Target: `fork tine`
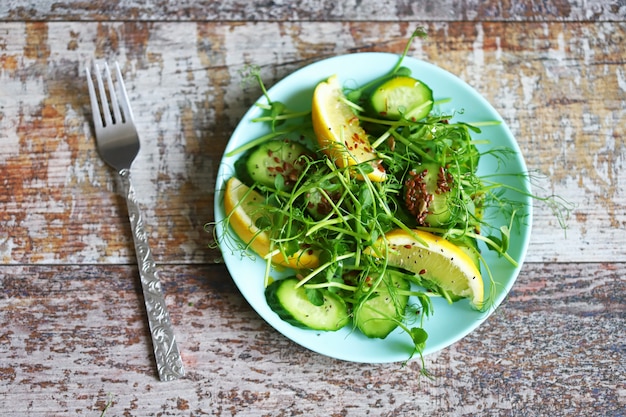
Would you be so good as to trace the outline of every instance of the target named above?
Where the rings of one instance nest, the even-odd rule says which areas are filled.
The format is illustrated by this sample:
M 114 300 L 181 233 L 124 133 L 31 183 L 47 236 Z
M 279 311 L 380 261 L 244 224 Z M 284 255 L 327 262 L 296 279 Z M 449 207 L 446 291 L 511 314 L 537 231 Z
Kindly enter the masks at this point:
M 97 130 L 103 128 L 102 119 L 98 98 L 96 94 L 93 81 L 89 67 L 85 67 L 85 71 L 87 75 L 88 88 L 90 99 L 92 111 L 92 115 L 95 127 Z
M 120 108 L 111 75 L 109 67 L 105 62 L 105 73 L 107 80 L 111 104 L 112 110 L 113 108 L 113 113 L 114 123 L 121 123 L 123 122 L 121 118 L 120 112 Z M 120 79 L 118 76 L 118 84 L 120 83 Z
M 116 74 L 118 82 L 119 90 L 121 97 L 121 101 L 119 104 L 123 112 L 124 116 L 124 122 L 133 122 L 133 117 L 132 110 L 130 106 L 125 86 L 119 65 L 116 61 L 115 63 L 116 67 Z
M 105 87 L 102 78 L 101 72 L 99 66 L 95 63 L 95 73 L 96 79 L 98 86 L 100 98 L 100 103 L 102 107 L 102 115 L 104 119 L 104 127 L 112 125 L 112 120 L 109 106 Z

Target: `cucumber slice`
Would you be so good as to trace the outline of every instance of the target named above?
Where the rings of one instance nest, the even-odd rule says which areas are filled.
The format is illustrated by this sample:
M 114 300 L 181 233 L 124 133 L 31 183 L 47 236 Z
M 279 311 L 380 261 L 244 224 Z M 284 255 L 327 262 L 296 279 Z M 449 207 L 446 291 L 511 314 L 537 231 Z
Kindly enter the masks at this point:
M 305 194 L 307 212 L 316 220 L 320 220 L 332 212 L 333 206 L 341 197 L 341 186 L 336 178 L 333 178 L 322 183 L 318 183 L 316 187 L 311 189 Z
M 425 163 L 411 171 L 411 177 L 405 181 L 404 193 L 406 206 L 408 210 L 415 218 L 420 225 L 439 226 L 445 225 L 452 220 L 452 212 L 449 205 L 451 196 L 450 190 L 455 186 L 443 167 L 435 163 Z
M 406 76 L 398 76 L 382 84 L 375 90 L 370 99 L 372 107 L 377 114 L 387 119 L 398 120 L 402 118 L 415 121 L 423 119 L 429 114 L 433 107 L 433 97 L 432 90 L 425 84 L 419 80 Z
M 356 294 L 357 300 L 363 297 L 368 297 L 365 302 L 358 304 L 354 311 L 354 318 L 356 326 L 360 329 L 363 334 L 371 338 L 386 338 L 398 325 L 396 320 L 401 321 L 408 302 L 409 296 L 402 294 L 398 294 L 396 290 L 402 290 L 407 291 L 410 287 L 410 283 L 402 277 L 400 273 L 393 271 L 388 271 L 381 282 L 377 287 L 373 294 L 368 294 L 369 289 L 366 282 Z
M 297 327 L 328 331 L 335 331 L 345 326 L 349 320 L 348 309 L 343 299 L 327 290 L 320 290 L 323 302 L 321 305 L 314 305 L 307 296 L 305 288 L 301 287 L 295 287 L 299 281 L 295 278 L 288 278 L 283 280 L 275 281 L 266 288 L 265 295 L 269 306 L 281 319 Z
M 268 141 L 258 146 L 251 151 L 247 157 L 245 165 L 248 175 L 252 181 L 266 186 L 287 189 L 292 189 L 297 180 L 306 166 L 305 155 L 311 155 L 311 153 L 303 144 L 286 139 Z M 282 176 L 281 186 L 277 187 L 277 177 Z

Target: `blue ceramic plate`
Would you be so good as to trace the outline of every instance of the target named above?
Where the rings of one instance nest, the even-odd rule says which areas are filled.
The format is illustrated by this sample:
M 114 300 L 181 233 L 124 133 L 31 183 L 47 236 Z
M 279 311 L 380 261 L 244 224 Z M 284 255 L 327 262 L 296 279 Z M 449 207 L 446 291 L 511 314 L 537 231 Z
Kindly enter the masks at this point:
M 258 314 L 280 333 L 302 346 L 324 355 L 347 361 L 373 363 L 404 361 L 410 356 L 413 346 L 409 336 L 398 328 L 385 339 L 369 339 L 357 331 L 351 331 L 350 326 L 336 332 L 323 332 L 296 328 L 283 321 L 268 307 L 264 295 L 263 280 L 265 265 L 260 258 L 245 256 L 231 250 L 232 246 L 226 243 L 221 245 L 224 260 L 235 283 L 245 298 Z M 446 98 L 452 99 L 439 107 L 443 112 L 462 111 L 454 120 L 469 122 L 498 120 L 500 124 L 483 128 L 481 134 L 475 135 L 475 139 L 489 139 L 491 147 L 509 147 L 516 154 L 504 164 L 498 164 L 494 158 L 482 158 L 479 165 L 479 175 L 496 174 L 496 180 L 530 192 L 529 182 L 519 176 L 509 175 L 528 172 L 515 139 L 497 111 L 471 87 L 459 78 L 436 66 L 407 56 L 402 65 L 410 68 L 414 77 L 420 79 L 432 88 L 435 100 Z M 517 277 L 525 256 L 531 232 L 532 206 L 528 195 L 511 192 L 507 197 L 526 204 L 526 223 L 512 234 L 510 254 L 519 261 L 519 266 L 515 267 L 491 251 L 482 250 L 495 279 L 496 287 L 493 308 L 486 312 L 473 311 L 466 299 L 450 305 L 442 299 L 434 299 L 434 314 L 427 319 L 424 327 L 429 336 L 424 354 L 436 352 L 458 341 L 483 323 L 507 295 Z M 383 53 L 360 53 L 339 56 L 313 63 L 289 75 L 269 90 L 269 96 L 275 101 L 281 101 L 293 110 L 310 110 L 314 88 L 321 81 L 336 73 L 346 87 L 361 85 L 389 72 L 398 61 L 399 55 Z M 250 121 L 263 113 L 254 105 L 245 115 L 235 130 L 227 146 L 225 154 L 269 132 L 267 125 Z M 233 175 L 235 157 L 224 157 L 219 168 L 216 187 L 215 214 L 219 242 L 236 239 L 224 226 L 223 189 L 225 181 Z M 508 226 L 509 219 L 498 213 L 486 213 L 490 220 Z M 484 276 L 487 295 L 490 290 L 489 280 Z M 273 271 L 275 277 L 283 276 L 285 272 Z

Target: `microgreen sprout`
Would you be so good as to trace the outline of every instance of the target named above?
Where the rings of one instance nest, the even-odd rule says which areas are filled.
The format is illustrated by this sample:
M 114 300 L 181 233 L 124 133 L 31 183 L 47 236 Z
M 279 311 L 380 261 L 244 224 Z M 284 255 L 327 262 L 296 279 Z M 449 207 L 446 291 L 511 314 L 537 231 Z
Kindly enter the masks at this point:
M 395 66 L 387 73 L 382 76 L 371 81 L 359 87 L 346 92 L 346 96 L 348 100 L 354 103 L 358 102 L 366 91 L 392 77 L 404 75 L 410 75 L 410 69 L 401 66 L 404 59 L 408 54 L 413 40 L 417 38 L 427 38 L 427 32 L 423 27 L 419 27 L 415 29 L 406 43 L 405 47 Z
M 265 114 L 261 116 L 252 119 L 253 122 L 269 122 L 273 131 L 279 134 L 284 134 L 284 132 L 276 132 L 277 126 L 281 125 L 284 121 L 292 119 L 299 119 L 308 115 L 311 111 L 304 111 L 296 112 L 290 111 L 284 103 L 272 100 L 261 76 L 260 66 L 255 65 L 247 65 L 240 73 L 244 83 L 251 81 L 255 81 L 259 86 L 267 103 L 257 102 L 256 106 L 263 110 Z

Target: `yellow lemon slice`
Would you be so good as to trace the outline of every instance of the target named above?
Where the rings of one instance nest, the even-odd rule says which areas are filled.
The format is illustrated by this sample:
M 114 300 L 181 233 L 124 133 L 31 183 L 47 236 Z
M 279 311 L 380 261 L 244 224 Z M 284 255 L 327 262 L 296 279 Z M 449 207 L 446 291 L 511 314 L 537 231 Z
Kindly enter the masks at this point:
M 227 182 L 224 195 L 224 207 L 230 225 L 239 238 L 243 241 L 257 254 L 265 258 L 270 252 L 271 243 L 269 234 L 265 231 L 258 228 L 255 223 L 266 214 L 261 207 L 264 202 L 263 196 L 250 188 L 235 177 L 231 177 Z M 280 253 L 275 253 L 271 258 L 272 263 L 296 269 L 314 268 L 319 266 L 319 253 L 309 248 L 304 248 L 287 257 Z
M 368 162 L 374 170 L 366 175 L 369 179 L 378 183 L 386 179 L 386 173 L 381 161 L 371 146 L 366 134 L 353 110 L 347 103 L 337 76 L 332 76 L 325 81 L 318 84 L 314 92 L 312 107 L 312 119 L 314 131 L 318 142 L 322 149 L 334 162 L 340 169 Z
M 481 274 L 474 262 L 461 248 L 443 238 L 427 232 L 415 230 L 413 235 L 404 230 L 396 229 L 379 238 L 373 247 L 367 248 L 366 253 L 376 256 L 387 256 L 388 265 L 407 270 L 414 273 L 419 274 L 454 296 L 470 299 L 471 303 L 478 309 L 482 308 L 484 301 L 484 288 Z

